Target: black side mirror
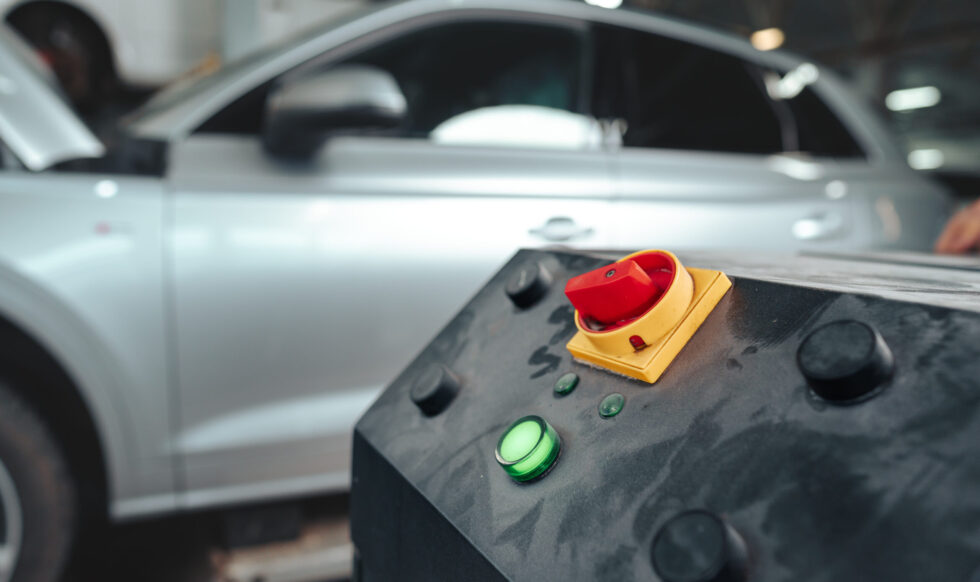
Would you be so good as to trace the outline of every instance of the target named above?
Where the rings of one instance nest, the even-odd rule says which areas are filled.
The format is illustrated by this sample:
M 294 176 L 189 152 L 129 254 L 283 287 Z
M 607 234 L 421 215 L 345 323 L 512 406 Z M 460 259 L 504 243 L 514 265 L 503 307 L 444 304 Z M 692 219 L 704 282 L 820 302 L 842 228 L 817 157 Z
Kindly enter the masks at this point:
M 406 101 L 395 79 L 388 73 L 378 68 L 360 65 L 345 65 L 275 87 L 267 98 L 263 141 L 265 148 L 273 154 L 288 157 L 308 157 L 321 147 L 325 140 L 333 133 L 358 129 L 370 130 L 396 127 L 405 119 L 407 108 Z

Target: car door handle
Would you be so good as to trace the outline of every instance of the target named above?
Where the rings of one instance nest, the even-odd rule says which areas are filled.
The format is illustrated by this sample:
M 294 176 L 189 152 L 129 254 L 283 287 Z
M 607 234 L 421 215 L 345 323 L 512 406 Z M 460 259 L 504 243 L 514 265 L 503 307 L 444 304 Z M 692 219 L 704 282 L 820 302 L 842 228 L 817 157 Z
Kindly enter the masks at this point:
M 594 231 L 592 228 L 578 226 L 572 218 L 566 217 L 553 217 L 548 219 L 544 225 L 530 230 L 530 234 L 554 242 L 564 242 L 582 238 L 592 235 Z
M 792 232 L 795 237 L 800 240 L 823 240 L 832 238 L 841 233 L 844 229 L 844 224 L 843 217 L 839 214 L 835 212 L 820 212 L 797 220 L 793 223 Z

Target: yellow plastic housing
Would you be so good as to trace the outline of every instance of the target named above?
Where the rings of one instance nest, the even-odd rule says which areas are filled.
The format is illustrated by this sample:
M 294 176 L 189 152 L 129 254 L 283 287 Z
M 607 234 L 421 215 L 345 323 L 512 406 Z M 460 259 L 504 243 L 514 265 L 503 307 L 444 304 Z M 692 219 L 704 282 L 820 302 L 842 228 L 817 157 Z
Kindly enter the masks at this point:
M 733 284 L 723 272 L 694 268 L 686 269 L 672 252 L 658 251 L 670 257 L 674 263 L 674 279 L 657 304 L 635 321 L 611 331 L 593 331 L 583 327 L 578 311 L 574 314 L 576 326 L 579 330 L 567 345 L 568 350 L 577 358 L 603 368 L 650 383 L 656 382 Z M 640 336 L 645 342 L 645 347 L 637 350 L 629 340 L 634 336 Z M 649 251 L 643 251 L 626 256 L 618 262 L 622 262 Z

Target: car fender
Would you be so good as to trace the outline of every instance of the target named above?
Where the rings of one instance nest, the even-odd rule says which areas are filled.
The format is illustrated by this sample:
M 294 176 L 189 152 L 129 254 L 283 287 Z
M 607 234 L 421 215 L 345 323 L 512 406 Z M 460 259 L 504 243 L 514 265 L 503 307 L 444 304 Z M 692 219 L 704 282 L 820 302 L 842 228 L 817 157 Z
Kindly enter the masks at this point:
M 11 322 L 40 344 L 67 372 L 92 417 L 106 465 L 110 512 L 117 517 L 125 517 L 131 513 L 160 512 L 176 508 L 172 485 L 169 492 L 158 493 L 149 499 L 140 495 L 140 484 L 129 475 L 144 462 L 136 445 L 139 428 L 127 409 L 126 399 L 121 396 L 126 388 L 125 374 L 107 343 L 68 306 L 51 293 L 0 262 L 0 316 Z
M 174 509 L 176 461 L 172 445 L 169 339 L 167 335 L 167 296 L 165 291 L 164 214 L 164 190 L 160 179 L 63 173 L 10 174 L 0 181 L 0 315 L 42 346 L 72 379 L 91 412 L 107 466 L 111 515 L 119 518 Z

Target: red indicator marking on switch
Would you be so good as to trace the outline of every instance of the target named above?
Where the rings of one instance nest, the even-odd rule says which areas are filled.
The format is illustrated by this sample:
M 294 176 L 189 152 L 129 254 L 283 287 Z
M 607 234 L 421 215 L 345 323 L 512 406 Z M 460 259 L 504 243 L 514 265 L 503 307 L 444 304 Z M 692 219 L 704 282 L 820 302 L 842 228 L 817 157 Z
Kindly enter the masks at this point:
M 638 350 L 646 347 L 646 343 L 643 338 L 638 335 L 634 335 L 629 338 L 630 343 L 634 349 Z
M 670 285 L 674 276 L 673 261 L 668 257 L 656 251 L 632 259 L 611 264 L 570 279 L 565 288 L 565 293 L 584 321 L 596 321 L 605 328 L 618 326 L 640 316 L 656 304 Z

